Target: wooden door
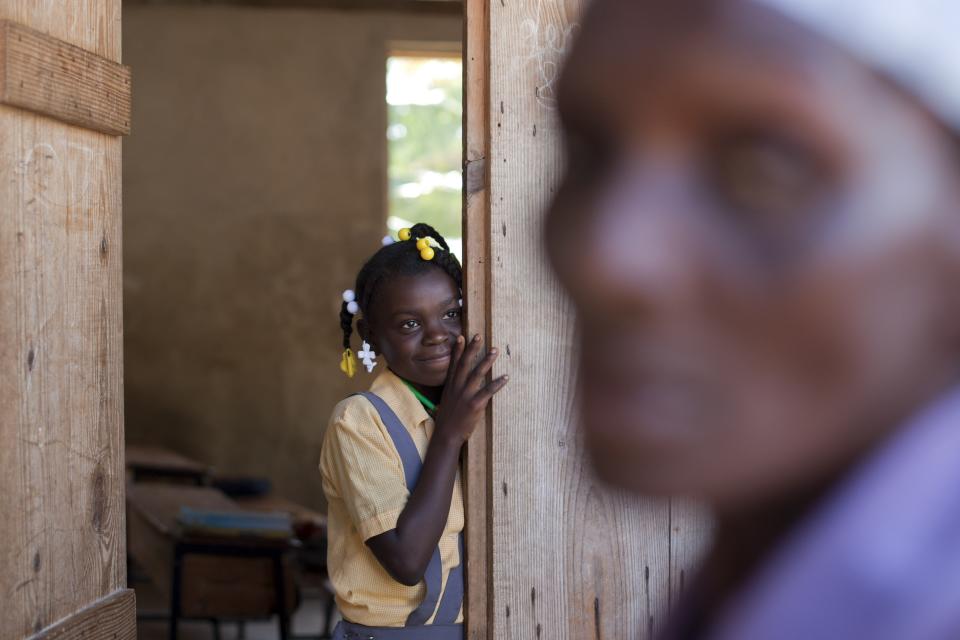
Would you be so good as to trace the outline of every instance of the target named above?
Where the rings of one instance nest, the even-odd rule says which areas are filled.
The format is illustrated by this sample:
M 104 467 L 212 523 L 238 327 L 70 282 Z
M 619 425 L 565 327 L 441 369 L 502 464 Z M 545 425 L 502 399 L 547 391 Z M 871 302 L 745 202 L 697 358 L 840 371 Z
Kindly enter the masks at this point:
M 643 499 L 600 486 L 587 463 L 575 420 L 575 318 L 546 263 L 540 238 L 543 213 L 563 172 L 555 90 L 562 63 L 576 34 L 585 2 L 580 0 L 466 0 L 465 257 L 468 330 L 481 332 L 502 351 L 494 375 L 511 374 L 509 386 L 494 399 L 487 424 L 472 437 L 467 455 L 468 625 L 470 640 L 650 639 L 662 626 L 708 536 L 706 516 L 690 505 Z
M 134 592 L 125 589 L 125 569 L 122 374 L 121 236 L 121 135 L 129 129 L 130 76 L 120 64 L 120 0 L 0 0 L 0 367 L 0 637 L 135 638 Z

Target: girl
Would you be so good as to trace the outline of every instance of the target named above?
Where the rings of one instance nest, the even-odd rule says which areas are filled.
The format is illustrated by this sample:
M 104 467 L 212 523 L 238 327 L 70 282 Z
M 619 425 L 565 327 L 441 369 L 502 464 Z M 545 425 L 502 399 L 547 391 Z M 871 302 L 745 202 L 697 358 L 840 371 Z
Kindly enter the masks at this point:
M 960 272 L 960 38 L 960 3 L 948 0 L 594 0 L 558 90 L 570 167 L 547 222 L 546 239 L 553 265 L 580 315 L 582 423 L 597 472 L 612 482 L 648 494 L 688 494 L 710 502 L 718 519 L 713 549 L 669 637 L 721 639 L 960 639 Z
M 443 238 L 429 225 L 421 224 L 399 231 L 400 242 L 387 243 L 368 260 L 359 273 L 354 290 L 345 292 L 341 315 L 345 350 L 340 368 L 351 377 L 356 366 L 350 344 L 354 315 L 364 348 L 359 354 L 368 371 L 373 371 L 380 355 L 387 362 L 368 392 L 347 398 L 335 407 L 322 447 L 320 469 L 328 506 L 328 568 L 343 621 L 335 628 L 334 639 L 358 638 L 384 640 L 462 640 L 463 542 L 464 511 L 458 467 L 460 452 L 493 395 L 506 385 L 507 376 L 484 382 L 497 356 L 497 349 L 484 350 L 479 335 L 464 343 L 461 316 L 461 266 Z

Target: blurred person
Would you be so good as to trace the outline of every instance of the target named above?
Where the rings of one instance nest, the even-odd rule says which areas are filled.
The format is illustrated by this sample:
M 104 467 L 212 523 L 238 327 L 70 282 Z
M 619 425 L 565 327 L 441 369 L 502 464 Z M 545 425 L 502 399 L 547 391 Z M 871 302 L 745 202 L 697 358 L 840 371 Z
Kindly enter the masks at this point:
M 690 496 L 708 502 L 717 517 L 714 543 L 696 582 L 688 589 L 665 635 L 678 639 L 960 639 L 960 143 L 960 3 L 956 0 L 594 0 L 558 89 L 569 167 L 547 219 L 545 237 L 552 263 L 579 314 L 581 421 L 596 471 L 606 481 L 644 494 Z

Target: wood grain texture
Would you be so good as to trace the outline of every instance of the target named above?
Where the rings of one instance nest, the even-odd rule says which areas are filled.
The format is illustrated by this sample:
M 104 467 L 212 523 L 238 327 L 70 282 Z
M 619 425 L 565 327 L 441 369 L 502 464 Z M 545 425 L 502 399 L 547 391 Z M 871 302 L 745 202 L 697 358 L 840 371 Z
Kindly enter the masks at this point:
M 555 92 L 561 66 L 576 32 L 583 5 L 579 0 L 538 0 L 529 2 L 491 2 L 489 6 L 489 187 L 489 264 L 490 336 L 504 351 L 494 374 L 510 373 L 512 382 L 493 404 L 491 444 L 492 538 L 491 578 L 493 589 L 488 637 L 499 639 L 649 639 L 656 636 L 666 622 L 674 573 L 685 577 L 697 554 L 699 529 L 682 526 L 682 546 L 671 546 L 671 506 L 668 502 L 643 499 L 603 487 L 592 474 L 576 424 L 575 317 L 547 264 L 541 242 L 543 213 L 563 172 Z M 468 22 L 474 16 L 467 5 Z
M 122 589 L 104 598 L 31 637 L 31 640 L 136 640 L 136 603 L 134 591 L 130 589 Z
M 488 0 L 467 0 L 463 58 L 464 80 L 463 174 L 464 178 L 463 199 L 464 257 L 466 324 L 467 335 L 480 334 L 489 342 L 489 215 L 487 158 L 489 143 L 489 88 L 488 84 L 489 44 Z M 465 616 L 467 640 L 484 640 L 489 637 L 492 600 L 490 515 L 492 508 L 490 485 L 490 433 L 493 416 L 488 408 L 483 424 L 478 427 L 468 442 L 464 469 L 465 489 L 467 562 Z
M 125 581 L 122 408 L 120 139 L 0 105 L 0 318 L 0 508 L 0 603 L 0 638 L 24 638 L 123 588 Z M 13 20 L 118 62 L 120 55 L 120 0 L 0 0 L 0 20 Z
M 129 68 L 68 43 L 12 21 L 0 21 L 0 103 L 29 110 L 72 124 L 114 135 L 127 135 L 130 131 L 131 103 L 131 77 Z

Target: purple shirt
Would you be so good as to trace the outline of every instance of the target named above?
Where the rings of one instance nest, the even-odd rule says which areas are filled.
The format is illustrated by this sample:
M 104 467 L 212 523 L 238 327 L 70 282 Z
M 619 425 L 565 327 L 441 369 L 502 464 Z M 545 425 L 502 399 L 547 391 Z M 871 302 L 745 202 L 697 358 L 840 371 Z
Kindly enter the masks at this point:
M 934 403 L 897 432 L 793 532 L 721 614 L 705 637 L 712 640 L 960 640 L 960 389 Z

